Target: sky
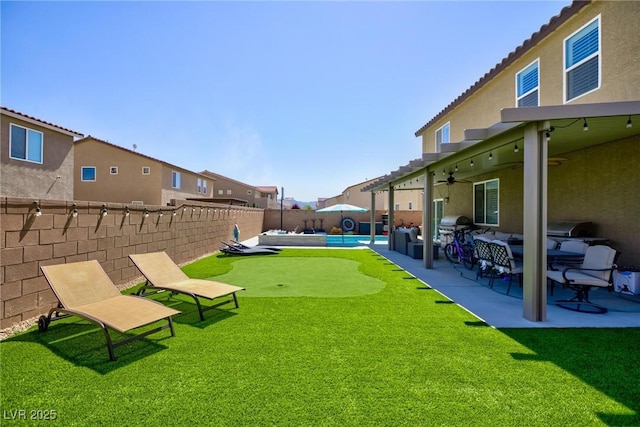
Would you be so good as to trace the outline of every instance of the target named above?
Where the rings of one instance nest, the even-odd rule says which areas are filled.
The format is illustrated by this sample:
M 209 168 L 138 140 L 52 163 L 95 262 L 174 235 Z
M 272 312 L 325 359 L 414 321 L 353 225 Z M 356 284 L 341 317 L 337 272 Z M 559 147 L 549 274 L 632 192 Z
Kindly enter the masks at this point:
M 93 137 L 139 152 L 194 172 L 208 170 L 250 185 L 283 187 L 285 196 L 306 202 L 336 196 L 348 187 L 389 173 L 422 155 L 421 140 L 414 133 L 571 2 L 567 1 L 306 1 L 80 2 L 14 2 L 0 1 L 1 22 L 0 105 Z

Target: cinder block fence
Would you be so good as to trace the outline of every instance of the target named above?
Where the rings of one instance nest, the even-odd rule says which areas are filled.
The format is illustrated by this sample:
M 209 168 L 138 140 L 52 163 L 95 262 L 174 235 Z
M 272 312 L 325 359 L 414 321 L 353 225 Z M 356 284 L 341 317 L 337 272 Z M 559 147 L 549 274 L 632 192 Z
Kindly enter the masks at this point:
M 142 280 L 140 274 L 128 258 L 128 254 L 166 251 L 176 263 L 184 263 L 218 251 L 222 240 L 228 241 L 231 237 L 234 223 L 238 223 L 243 240 L 254 236 L 263 231 L 264 211 L 260 209 L 189 201 L 173 201 L 172 206 L 143 206 L 112 203 L 2 198 L 0 208 L 0 329 L 8 328 L 16 323 L 45 313 L 57 304 L 57 300 L 40 271 L 42 265 L 66 263 L 97 259 L 115 284 L 122 285 Z

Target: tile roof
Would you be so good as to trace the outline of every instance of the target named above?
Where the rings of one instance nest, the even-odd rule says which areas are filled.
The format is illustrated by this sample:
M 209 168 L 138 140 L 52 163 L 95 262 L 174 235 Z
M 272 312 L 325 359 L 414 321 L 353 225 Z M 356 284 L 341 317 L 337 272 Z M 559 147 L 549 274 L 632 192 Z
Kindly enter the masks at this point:
M 591 2 L 590 0 L 584 1 L 574 0 L 571 5 L 564 7 L 559 14 L 551 18 L 549 22 L 543 26 L 521 45 L 511 52 L 499 63 L 488 72 L 435 116 L 414 133 L 416 137 L 420 136 L 426 129 L 469 97 L 492 79 L 533 47 L 579 11 Z
M 80 137 L 84 136 L 83 134 L 61 126 L 28 115 L 15 110 L 13 110 L 3 106 L 0 106 L 0 110 L 10 114 L 9 115 L 15 116 L 19 116 L 29 121 L 39 123 L 48 127 L 57 129 L 76 136 Z
M 94 141 L 111 146 L 118 149 L 128 152 L 132 154 L 152 160 L 170 167 L 175 169 L 179 169 L 190 173 L 196 175 L 205 176 L 200 173 L 191 171 L 182 167 L 175 165 L 169 163 L 159 159 L 146 155 L 137 152 L 126 148 L 95 137 L 90 135 L 85 137 L 74 142 L 78 144 L 89 141 Z

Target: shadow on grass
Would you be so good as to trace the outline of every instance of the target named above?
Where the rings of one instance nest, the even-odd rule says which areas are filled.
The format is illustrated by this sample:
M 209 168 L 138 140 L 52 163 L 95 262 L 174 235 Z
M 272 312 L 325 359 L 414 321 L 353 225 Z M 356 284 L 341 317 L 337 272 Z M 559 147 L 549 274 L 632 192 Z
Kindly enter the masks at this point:
M 640 425 L 640 389 L 638 385 L 638 343 L 640 343 L 640 328 L 624 329 L 587 329 L 504 329 L 500 331 L 530 349 L 534 353 L 511 353 L 514 359 L 525 363 L 536 362 L 550 362 L 578 378 L 603 394 L 608 396 L 633 411 L 633 415 L 610 413 L 595 413 L 607 425 L 623 426 Z
M 9 338 L 5 342 L 22 342 L 40 344 L 48 349 L 58 356 L 78 366 L 85 367 L 101 374 L 105 374 L 167 348 L 161 342 L 172 337 L 168 329 L 114 349 L 116 361 L 110 361 L 105 336 L 103 331 L 90 322 L 76 318 L 72 318 L 63 320 L 52 322 L 46 332 L 41 332 L 37 329 Z M 116 342 L 134 334 L 123 334 L 110 330 L 112 341 Z M 138 329 L 135 333 L 140 333 L 143 329 Z M 159 323 L 150 327 L 156 327 Z

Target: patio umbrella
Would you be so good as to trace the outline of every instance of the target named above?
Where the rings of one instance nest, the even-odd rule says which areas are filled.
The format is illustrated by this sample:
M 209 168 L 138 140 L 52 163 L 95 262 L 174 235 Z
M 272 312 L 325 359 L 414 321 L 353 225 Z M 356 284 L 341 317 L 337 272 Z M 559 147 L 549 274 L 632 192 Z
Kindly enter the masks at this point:
M 342 233 L 342 241 L 344 244 L 344 230 L 342 225 L 343 221 L 343 212 L 354 212 L 361 213 L 368 212 L 368 209 L 348 204 L 341 203 L 317 210 L 316 213 L 321 213 L 340 212 L 341 215 L 340 226 Z

